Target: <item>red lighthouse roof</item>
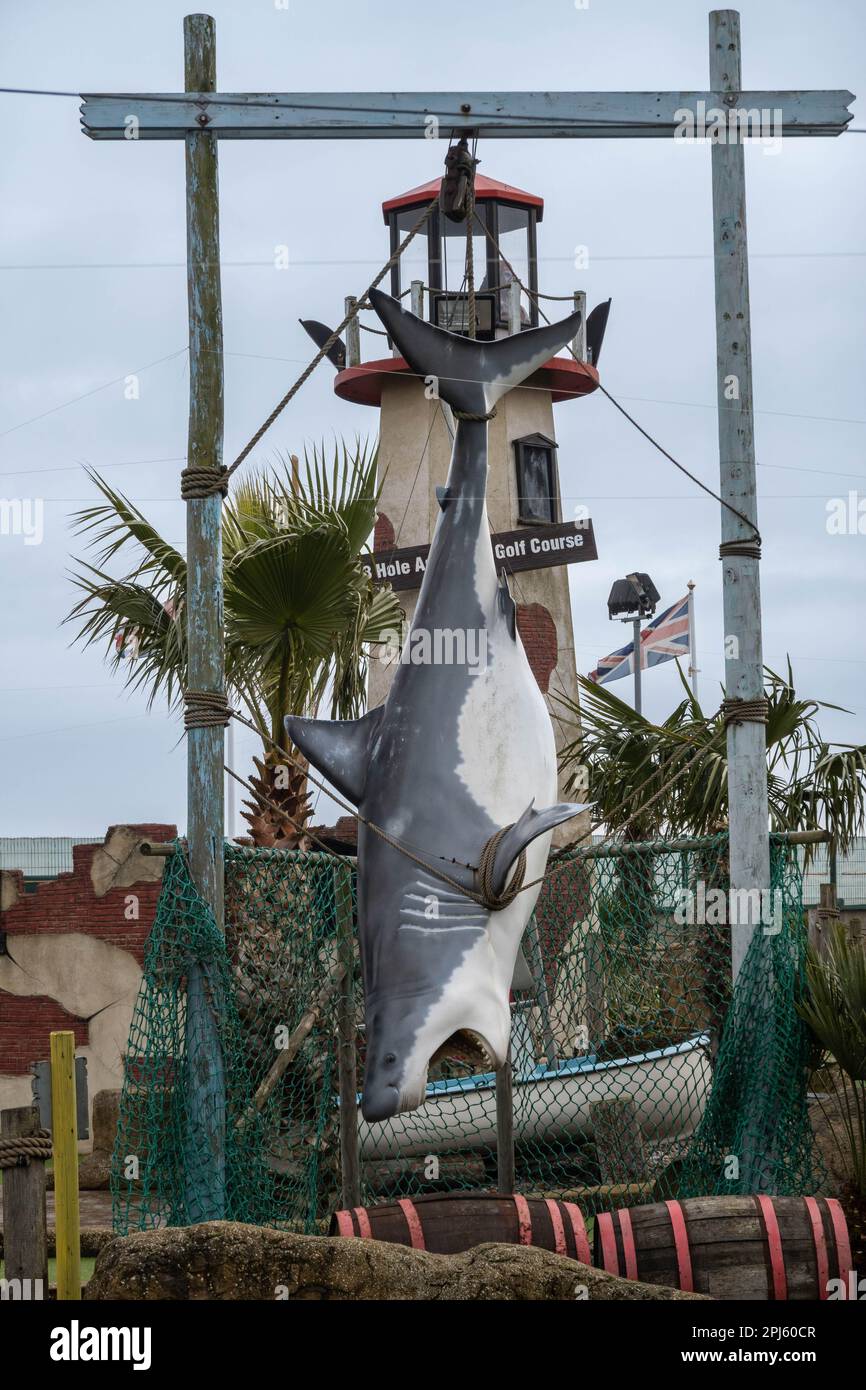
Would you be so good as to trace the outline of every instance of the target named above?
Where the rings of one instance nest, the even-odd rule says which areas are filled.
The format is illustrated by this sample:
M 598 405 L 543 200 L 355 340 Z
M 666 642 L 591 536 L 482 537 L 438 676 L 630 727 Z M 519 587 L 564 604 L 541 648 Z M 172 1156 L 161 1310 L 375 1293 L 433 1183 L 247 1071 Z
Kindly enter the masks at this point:
M 538 222 L 543 218 L 544 202 L 542 198 L 506 183 L 478 174 L 475 179 L 475 201 L 494 200 L 535 208 Z M 406 207 L 428 203 L 438 194 L 441 183 L 441 176 L 386 201 L 382 205 L 383 216 L 386 223 L 390 212 Z

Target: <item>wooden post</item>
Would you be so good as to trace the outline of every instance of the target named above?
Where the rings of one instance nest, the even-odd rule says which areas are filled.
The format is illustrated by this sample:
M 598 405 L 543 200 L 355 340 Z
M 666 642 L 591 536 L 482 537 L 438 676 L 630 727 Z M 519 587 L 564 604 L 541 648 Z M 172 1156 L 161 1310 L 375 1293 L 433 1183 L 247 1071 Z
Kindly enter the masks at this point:
M 29 1281 L 30 1297 L 38 1299 L 48 1297 L 48 1271 L 45 1184 L 45 1162 L 32 1157 L 26 1165 L 5 1169 L 3 1175 L 4 1262 L 6 1280 Z M 40 1130 L 39 1112 L 36 1107 L 19 1107 L 0 1111 L 0 1139 L 27 1138 Z
M 344 1209 L 361 1205 L 360 1164 L 357 1105 L 356 1021 L 355 1016 L 353 906 L 350 864 L 344 863 L 334 867 L 333 876 L 339 959 L 342 972 L 339 990 L 338 1017 L 338 1066 L 340 1109 L 340 1144 L 342 1205 Z
M 552 1026 L 550 1000 L 544 968 L 544 962 L 537 922 L 534 913 L 527 926 L 525 936 L 531 950 L 531 970 L 535 985 L 535 997 L 539 1011 L 546 1058 L 550 1067 L 555 1066 L 557 1058 L 557 1046 Z
M 76 1087 L 75 1078 L 75 1041 L 73 1031 L 50 1033 L 53 1160 L 54 1164 L 57 1295 L 58 1301 L 75 1301 L 81 1298 L 80 1263 L 80 1227 L 78 1177 Z
M 217 136 L 202 128 L 185 139 L 190 393 L 187 466 L 223 467 L 223 356 L 220 267 Z M 186 1035 L 191 1081 L 186 1183 L 188 1214 L 196 1222 L 224 1216 L 225 1114 L 224 1068 L 219 1033 L 213 1010 L 219 1007 L 198 965 L 188 971 Z M 187 601 L 188 689 L 220 693 L 224 688 L 224 658 L 220 495 L 187 500 Z M 224 728 L 192 728 L 187 735 L 187 828 L 190 868 L 197 887 L 223 930 Z M 215 23 L 211 16 L 196 14 L 184 18 L 185 90 L 216 91 Z
M 745 187 L 744 148 L 738 132 L 732 140 L 714 142 L 711 150 L 717 351 L 717 386 L 721 497 L 753 523 L 749 526 L 724 505 L 721 510 L 722 543 L 753 542 L 757 521 Z M 727 730 L 730 854 L 730 885 L 732 890 L 767 890 L 770 884 L 765 724 L 746 721 L 729 723 Z M 741 554 L 723 557 L 723 597 L 726 697 L 753 701 L 764 695 L 759 558 Z M 735 107 L 741 87 L 740 20 L 736 10 L 718 10 L 709 15 L 711 90 L 726 93 L 725 107 Z M 758 923 L 732 925 L 732 973 L 735 981 L 739 972 Z
M 423 280 L 412 280 L 411 285 L 410 294 L 411 312 L 420 318 L 424 318 L 424 284 Z
M 495 1073 L 496 1122 L 497 1138 L 497 1186 L 500 1193 L 509 1194 L 514 1193 L 516 1172 L 515 1165 L 512 1056 L 510 1038 L 505 1062 Z
M 576 358 L 582 362 L 586 361 L 586 293 L 582 291 L 575 291 L 573 296 L 574 302 L 574 309 L 580 311 L 582 316 L 580 325 L 571 345 L 572 350 Z
M 346 367 L 355 367 L 359 365 L 361 360 L 360 335 L 360 326 L 359 319 L 356 313 L 346 326 Z M 354 311 L 357 300 L 355 296 L 347 296 L 344 301 L 344 316 Z

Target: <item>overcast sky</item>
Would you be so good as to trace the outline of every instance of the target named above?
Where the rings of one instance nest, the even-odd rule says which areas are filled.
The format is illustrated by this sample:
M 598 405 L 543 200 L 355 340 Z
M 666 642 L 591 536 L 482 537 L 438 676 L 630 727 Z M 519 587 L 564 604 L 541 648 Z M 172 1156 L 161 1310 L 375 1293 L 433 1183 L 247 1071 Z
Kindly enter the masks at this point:
M 185 753 L 176 722 L 125 693 L 95 651 L 71 647 L 62 620 L 75 597 L 66 573 L 82 547 L 70 531 L 70 514 L 96 496 L 81 467 L 89 463 L 137 501 L 168 538 L 180 544 L 185 530 L 177 480 L 186 446 L 187 390 L 183 149 L 179 143 L 96 143 L 80 134 L 77 100 L 1 95 L 4 137 L 1 161 L 0 497 L 45 500 L 42 544 L 2 535 L 2 835 L 99 834 L 112 822 L 185 821 Z M 828 535 L 827 501 L 866 491 L 864 372 L 866 134 L 791 141 L 775 156 L 751 147 L 746 156 L 766 660 L 778 670 L 790 652 L 800 690 L 851 709 L 822 720 L 829 737 L 866 740 L 866 645 L 863 638 L 864 535 Z M 709 149 L 656 141 L 502 141 L 483 142 L 481 171 L 544 196 L 546 213 L 539 232 L 540 288 L 555 295 L 586 288 L 590 304 L 614 298 L 602 363 L 603 381 L 669 450 L 713 486 L 718 481 Z M 209 6 L 217 21 L 219 87 L 225 91 L 687 89 L 708 86 L 707 5 L 693 0 L 593 0 L 582 10 L 568 0 L 434 4 L 229 0 Z M 359 293 L 389 254 L 381 201 L 440 173 L 445 143 L 413 142 L 225 142 L 220 146 L 227 457 L 231 459 L 311 356 L 298 316 L 337 322 L 345 294 Z M 599 395 L 556 408 L 564 505 L 590 503 L 600 559 L 570 571 L 579 669 L 586 672 L 626 637 L 605 611 L 610 582 L 632 568 L 649 571 L 667 604 L 696 581 L 699 662 L 704 703 L 715 708 L 723 672 L 718 506 L 675 470 Z M 175 91 L 183 87 L 182 4 L 178 1 L 22 5 L 3 0 L 0 85 L 86 91 Z M 743 82 L 746 88 L 866 88 L 866 8 L 860 0 L 742 0 Z M 324 436 L 376 433 L 376 412 L 337 401 L 326 364 L 320 367 L 255 453 L 261 463 Z M 645 711 L 663 718 L 679 695 L 671 662 L 644 677 Z M 290 246 L 290 269 L 274 269 L 274 246 Z M 139 374 L 140 399 L 124 399 L 124 377 Z M 589 269 L 574 270 L 574 246 L 589 247 Z M 238 738 L 238 762 L 247 764 L 253 743 Z

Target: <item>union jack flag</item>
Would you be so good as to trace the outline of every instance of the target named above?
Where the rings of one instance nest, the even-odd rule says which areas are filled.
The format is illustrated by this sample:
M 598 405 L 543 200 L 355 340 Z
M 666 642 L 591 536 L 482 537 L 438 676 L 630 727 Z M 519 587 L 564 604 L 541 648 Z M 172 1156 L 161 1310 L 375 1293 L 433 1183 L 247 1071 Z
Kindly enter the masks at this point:
M 689 655 L 689 612 L 690 596 L 687 595 L 660 614 L 640 632 L 640 669 L 646 669 L 676 657 Z M 589 678 L 599 684 L 606 684 L 634 672 L 634 642 L 599 660 L 598 668 L 591 672 Z

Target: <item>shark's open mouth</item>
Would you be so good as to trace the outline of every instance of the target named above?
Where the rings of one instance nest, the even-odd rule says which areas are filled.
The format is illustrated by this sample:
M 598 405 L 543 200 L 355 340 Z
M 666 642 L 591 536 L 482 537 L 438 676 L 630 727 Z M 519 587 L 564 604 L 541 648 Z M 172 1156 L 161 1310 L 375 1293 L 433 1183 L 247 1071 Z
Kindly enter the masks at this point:
M 461 1028 L 452 1033 L 435 1051 L 430 1060 L 430 1067 L 447 1060 L 459 1062 L 470 1066 L 473 1071 L 495 1070 L 496 1064 L 490 1044 L 481 1034 L 471 1028 Z

